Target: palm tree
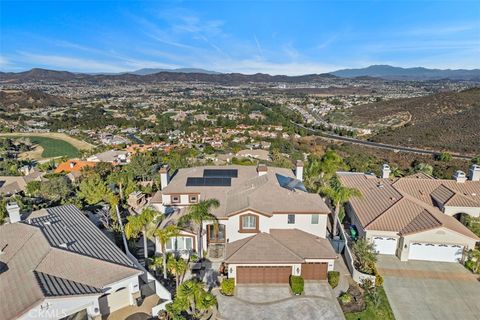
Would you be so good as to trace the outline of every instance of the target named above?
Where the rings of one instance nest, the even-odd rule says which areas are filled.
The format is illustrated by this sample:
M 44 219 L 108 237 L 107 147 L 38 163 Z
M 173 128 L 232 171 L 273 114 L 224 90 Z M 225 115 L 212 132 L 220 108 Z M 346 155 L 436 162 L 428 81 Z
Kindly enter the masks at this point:
M 192 279 L 182 284 L 177 290 L 177 294 L 175 298 L 174 304 L 177 310 L 185 311 L 189 315 L 195 319 L 211 319 L 216 308 L 217 301 L 214 295 L 206 291 L 204 287 L 204 283 L 197 279 Z
M 332 232 L 332 236 L 335 236 L 337 232 L 337 222 L 339 215 L 341 207 L 353 197 L 361 197 L 361 192 L 357 189 L 353 188 L 343 187 L 337 177 L 335 176 L 331 181 L 329 185 L 321 189 L 322 193 L 327 196 L 331 200 L 335 207 L 334 215 Z
M 147 239 L 151 233 L 151 228 L 155 221 L 158 216 L 158 212 L 150 208 L 145 208 L 140 214 L 136 215 L 132 215 L 127 217 L 127 222 L 125 226 L 125 234 L 127 239 L 133 238 L 137 238 L 141 232 L 143 237 L 144 247 L 144 252 L 145 264 L 147 264 L 148 254 L 148 250 Z
M 191 221 L 198 225 L 198 256 L 202 259 L 202 230 L 204 221 L 215 221 L 218 219 L 209 211 L 213 208 L 218 208 L 220 204 L 217 199 L 210 199 L 206 200 L 203 200 L 196 204 L 192 205 L 189 209 L 187 214 L 181 218 L 180 222 L 185 223 Z
M 156 256 L 152 258 L 151 257 L 149 264 L 149 268 L 154 271 L 155 271 L 155 275 L 157 275 L 157 273 L 163 266 L 163 271 L 166 275 L 166 269 L 163 264 L 163 257 L 160 257 Z
M 169 225 L 164 228 L 155 230 L 154 235 L 155 238 L 160 242 L 163 258 L 163 271 L 164 279 L 167 279 L 167 262 L 166 243 L 167 243 L 169 239 L 177 237 L 179 233 L 179 228 L 175 225 Z
M 186 271 L 188 266 L 187 261 L 182 258 L 176 258 L 172 256 L 168 261 L 167 265 L 168 271 L 174 275 L 176 280 L 176 285 L 177 289 L 180 283 L 180 279 Z

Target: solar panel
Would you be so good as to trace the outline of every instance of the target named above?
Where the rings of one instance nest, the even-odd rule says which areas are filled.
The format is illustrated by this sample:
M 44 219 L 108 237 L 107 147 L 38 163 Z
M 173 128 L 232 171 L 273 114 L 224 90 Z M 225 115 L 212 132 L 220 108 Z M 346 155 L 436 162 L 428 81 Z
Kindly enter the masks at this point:
M 203 177 L 213 177 L 232 178 L 237 178 L 238 176 L 238 170 L 236 169 L 204 169 Z
M 292 191 L 296 190 L 300 190 L 306 192 L 308 192 L 307 191 L 302 181 L 299 180 L 294 178 L 288 177 L 282 175 L 276 174 L 277 179 L 281 187 L 285 188 Z
M 229 177 L 188 177 L 187 179 L 186 186 L 212 186 L 210 187 L 219 186 L 231 186 L 231 178 Z

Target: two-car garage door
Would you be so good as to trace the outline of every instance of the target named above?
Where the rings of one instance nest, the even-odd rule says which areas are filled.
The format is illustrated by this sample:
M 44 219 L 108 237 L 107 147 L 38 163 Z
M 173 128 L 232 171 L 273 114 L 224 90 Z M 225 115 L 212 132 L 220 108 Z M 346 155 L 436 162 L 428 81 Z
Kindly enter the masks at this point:
M 237 283 L 241 284 L 242 283 L 289 283 L 289 278 L 292 272 L 292 266 L 237 266 L 236 271 Z
M 415 242 L 410 244 L 409 251 L 408 259 L 417 260 L 437 261 L 444 262 L 459 262 L 462 258 L 463 250 L 463 246 L 459 245 L 441 244 L 425 243 L 421 243 Z

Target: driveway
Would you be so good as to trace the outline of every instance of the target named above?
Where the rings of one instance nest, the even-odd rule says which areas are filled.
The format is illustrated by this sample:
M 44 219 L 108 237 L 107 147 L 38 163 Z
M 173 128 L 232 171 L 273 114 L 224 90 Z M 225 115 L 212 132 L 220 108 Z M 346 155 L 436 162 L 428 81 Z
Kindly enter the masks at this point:
M 343 314 L 334 296 L 332 291 L 326 282 L 308 283 L 305 283 L 305 294 L 300 296 L 292 296 L 288 285 L 263 285 L 265 286 L 242 285 L 236 286 L 236 297 L 226 297 L 217 293 L 220 319 L 231 320 L 258 319 L 293 320 L 301 320 L 344 319 Z
M 461 265 L 457 263 L 418 261 L 411 261 L 401 262 L 394 256 L 379 255 L 377 265 L 378 270 L 384 278 L 384 288 L 395 316 L 396 320 L 419 319 L 427 320 L 429 319 L 476 320 L 480 314 L 480 281 Z

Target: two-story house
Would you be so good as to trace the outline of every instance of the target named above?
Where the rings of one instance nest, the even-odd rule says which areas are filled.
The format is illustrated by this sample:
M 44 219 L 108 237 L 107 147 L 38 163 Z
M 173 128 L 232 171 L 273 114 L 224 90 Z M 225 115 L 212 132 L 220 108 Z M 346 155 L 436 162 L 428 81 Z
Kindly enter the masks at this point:
M 197 239 L 197 230 L 183 230 L 180 236 L 167 244 L 167 250 L 197 250 L 199 240 L 206 249 L 209 258 L 220 259 L 228 264 L 228 275 L 236 279 L 236 283 L 286 283 L 291 274 L 300 275 L 307 279 L 325 279 L 328 270 L 332 270 L 336 255 L 326 237 L 327 221 L 330 210 L 319 195 L 308 193 L 303 184 L 303 164 L 298 162 L 295 170 L 265 166 L 226 166 L 220 167 L 210 166 L 179 169 L 170 178 L 168 168 L 161 168 L 161 189 L 150 202 L 174 221 L 187 212 L 189 206 L 206 199 L 217 199 L 221 205 L 211 211 L 217 220 L 204 222 L 201 239 Z

